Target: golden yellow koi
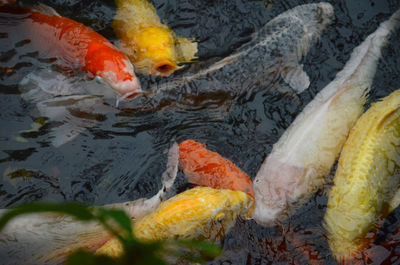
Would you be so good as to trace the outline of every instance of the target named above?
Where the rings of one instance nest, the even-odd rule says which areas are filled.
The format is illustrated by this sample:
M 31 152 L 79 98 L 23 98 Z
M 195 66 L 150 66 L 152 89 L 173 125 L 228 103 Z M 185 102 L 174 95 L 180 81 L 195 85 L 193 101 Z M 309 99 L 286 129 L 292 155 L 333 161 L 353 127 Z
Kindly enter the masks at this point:
M 206 239 L 212 241 L 219 241 L 233 225 L 237 217 L 249 218 L 251 216 L 254 202 L 253 198 L 245 193 L 240 191 L 236 191 L 219 189 L 214 189 L 207 187 L 197 187 L 179 194 L 160 204 L 156 210 L 134 223 L 133 227 L 135 235 L 141 240 L 150 241 L 168 239 Z M 97 254 L 106 254 L 112 256 L 119 256 L 122 252 L 122 248 L 120 244 L 116 239 L 112 239 L 96 251 Z
M 326 223 L 325 227 L 328 233 L 328 240 L 333 255 L 339 260 L 347 260 L 366 247 L 374 238 L 373 234 L 368 233 L 374 230 L 376 224 L 389 213 L 388 206 L 398 188 L 400 181 L 394 174 L 400 167 L 400 159 L 399 155 L 400 145 L 400 90 L 397 90 L 381 101 L 373 104 L 367 112 L 363 114 L 351 131 L 341 153 L 337 170 L 334 179 L 334 185 L 330 192 L 327 209 L 324 219 Z
M 117 12 L 113 22 L 113 27 L 116 34 L 122 43 L 121 48 L 128 56 L 133 63 L 137 71 L 153 75 L 168 76 L 176 70 L 180 68 L 179 63 L 185 62 L 189 62 L 196 58 L 195 54 L 197 51 L 197 43 L 184 37 L 177 37 L 171 29 L 161 23 L 155 9 L 148 0 L 115 0 L 117 7 Z

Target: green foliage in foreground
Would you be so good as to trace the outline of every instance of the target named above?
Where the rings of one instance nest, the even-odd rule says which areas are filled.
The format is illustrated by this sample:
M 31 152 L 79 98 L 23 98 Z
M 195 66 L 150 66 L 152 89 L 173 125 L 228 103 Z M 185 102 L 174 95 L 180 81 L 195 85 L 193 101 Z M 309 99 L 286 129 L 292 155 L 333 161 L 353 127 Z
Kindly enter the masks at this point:
M 78 203 L 64 203 L 60 204 L 44 203 L 31 203 L 18 206 L 6 212 L 0 219 L 0 232 L 9 221 L 15 217 L 23 214 L 48 212 L 66 214 L 70 215 L 81 221 L 96 221 L 100 223 L 122 243 L 124 250 L 124 255 L 120 257 L 116 258 L 100 255 L 95 255 L 91 252 L 82 250 L 78 250 L 68 256 L 66 265 L 129 265 L 135 264 L 152 265 L 166 265 L 170 263 L 175 263 L 179 261 L 186 263 L 194 262 L 201 263 L 207 260 L 218 256 L 221 252 L 220 248 L 212 244 L 204 242 L 180 240 L 163 242 L 145 243 L 137 241 L 133 234 L 131 224 L 131 220 L 124 211 L 104 208 L 100 207 L 88 207 Z

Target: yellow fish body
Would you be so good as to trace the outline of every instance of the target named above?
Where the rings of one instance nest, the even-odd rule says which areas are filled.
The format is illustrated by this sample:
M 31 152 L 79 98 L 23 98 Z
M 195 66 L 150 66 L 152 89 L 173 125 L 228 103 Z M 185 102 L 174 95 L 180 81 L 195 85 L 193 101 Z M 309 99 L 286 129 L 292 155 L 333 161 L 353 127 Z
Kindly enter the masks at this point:
M 139 220 L 134 225 L 134 233 L 138 239 L 146 241 L 151 241 L 167 239 L 206 239 L 212 241 L 219 241 L 233 225 L 238 216 L 248 218 L 251 216 L 254 202 L 252 197 L 241 191 L 237 191 L 218 189 L 214 189 L 206 187 L 197 187 L 179 194 L 160 204 L 156 210 Z M 97 250 L 96 254 L 106 254 L 112 256 L 117 256 L 121 254 L 122 250 L 118 240 L 114 239 L 109 241 L 99 249 Z
M 117 7 L 117 12 L 113 22 L 113 27 L 116 34 L 122 43 L 121 48 L 128 56 L 134 65 L 136 70 L 140 72 L 155 75 L 168 76 L 176 70 L 180 68 L 179 63 L 185 62 L 189 62 L 196 58 L 195 54 L 197 51 L 197 43 L 186 38 L 176 36 L 174 32 L 169 28 L 161 23 L 155 9 L 148 0 L 115 0 Z
M 390 212 L 389 206 L 400 182 L 395 175 L 395 171 L 400 168 L 399 152 L 400 148 L 400 90 L 397 90 L 381 101 L 373 104 L 367 112 L 363 114 L 351 131 L 341 153 L 337 170 L 334 179 L 334 185 L 330 192 L 327 209 L 324 218 L 326 224 L 325 227 L 328 233 L 328 240 L 333 255 L 339 260 L 347 260 L 367 246 L 374 239 L 369 232 L 373 231 L 376 224 Z

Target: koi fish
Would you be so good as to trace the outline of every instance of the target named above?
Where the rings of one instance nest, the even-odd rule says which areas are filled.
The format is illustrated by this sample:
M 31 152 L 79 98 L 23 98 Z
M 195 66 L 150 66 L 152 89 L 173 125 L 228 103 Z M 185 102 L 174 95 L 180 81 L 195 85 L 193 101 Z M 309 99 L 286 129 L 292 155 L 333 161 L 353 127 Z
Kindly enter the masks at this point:
M 14 53 L 19 52 L 21 56 L 10 57 L 8 64 L 30 63 L 29 57 L 33 55 L 41 61 L 52 61 L 63 73 L 49 69 L 48 63 L 25 76 L 19 83 L 19 88 L 23 99 L 33 105 L 36 104 L 41 116 L 48 117 L 51 121 L 62 122 L 62 126 L 53 128 L 49 136 L 53 145 L 58 147 L 66 143 L 97 122 L 92 118 L 114 110 L 103 105 L 101 97 L 114 97 L 117 93 L 117 102 L 121 100 L 129 100 L 143 93 L 138 80 L 134 73 L 133 67 L 128 58 L 105 38 L 91 29 L 77 22 L 59 15 L 51 8 L 43 5 L 30 9 L 9 6 L 0 8 L 0 33 L 6 37 L 2 39 L 2 48 L 8 49 L 12 48 Z M 72 113 L 85 113 L 92 114 L 93 109 L 99 106 L 98 114 L 84 115 L 89 118 L 78 117 Z M 86 73 L 85 77 L 102 81 L 105 85 L 92 80 L 83 80 L 81 75 L 74 75 L 75 71 Z
M 369 245 L 374 237 L 367 234 L 373 232 L 376 225 L 390 213 L 387 209 L 388 202 L 392 199 L 400 184 L 396 171 L 400 170 L 399 152 L 400 148 L 400 90 L 398 90 L 374 104 L 363 114 L 352 129 L 343 147 L 334 179 L 334 185 L 330 190 L 327 208 L 324 218 L 325 228 L 328 233 L 328 240 L 333 256 L 339 261 L 345 261 L 350 259 Z
M 89 78 L 97 78 L 102 80 L 107 84 L 123 99 L 131 99 L 142 93 L 139 82 L 134 73 L 134 69 L 128 58 L 104 37 L 83 24 L 59 15 L 56 11 L 49 7 L 44 5 L 40 5 L 32 9 L 27 9 L 7 7 L 2 9 L 2 13 L 18 15 L 19 21 L 18 28 L 42 59 L 56 59 L 56 64 L 67 71 L 78 70 L 84 71 Z
M 207 186 L 212 188 L 236 190 L 244 192 L 253 197 L 254 197 L 254 193 L 252 185 L 252 181 L 246 173 L 245 173 L 233 163 L 227 159 L 222 157 L 218 153 L 207 150 L 204 144 L 202 144 L 193 140 L 186 140 L 179 144 L 179 162 L 182 170 L 190 183 L 202 186 Z
M 253 202 L 253 198 L 244 192 L 220 189 L 214 189 L 207 187 L 196 187 L 179 194 L 160 204 L 156 210 L 143 218 L 134 223 L 133 228 L 137 238 L 144 241 L 150 241 L 168 239 L 204 239 L 212 241 L 217 241 L 221 239 L 233 225 L 238 216 L 247 218 L 251 216 Z M 117 239 L 112 239 L 96 251 L 96 254 L 104 254 L 112 256 L 118 256 L 122 254 L 122 247 Z
M 152 75 L 169 76 L 179 68 L 178 63 L 189 62 L 196 58 L 194 53 L 197 53 L 197 42 L 183 37 L 177 37 L 171 29 L 161 23 L 155 9 L 148 0 L 116 0 L 117 10 L 113 23 L 113 27 L 116 34 L 121 41 L 121 48 L 129 57 L 138 71 Z
M 287 11 L 274 18 L 262 27 L 255 35 L 252 40 L 238 49 L 236 53 L 213 64 L 208 68 L 195 74 L 186 76 L 149 89 L 149 93 L 145 97 L 141 97 L 134 101 L 138 106 L 139 110 L 146 111 L 146 107 L 150 109 L 172 105 L 178 107 L 182 106 L 186 109 L 197 108 L 206 104 L 229 104 L 235 100 L 239 95 L 250 92 L 258 88 L 273 90 L 294 91 L 299 93 L 305 90 L 310 84 L 309 78 L 298 62 L 307 54 L 309 50 L 332 20 L 334 16 L 332 5 L 326 3 L 300 5 Z
M 0 255 L 4 264 L 16 264 L 20 265 L 25 264 L 58 264 L 70 253 L 80 248 L 89 249 L 95 249 L 100 247 L 111 239 L 111 235 L 97 222 L 81 222 L 69 216 L 52 214 L 33 214 L 19 217 L 18 217 L 9 222 L 5 228 L 0 232 Z M 149 199 L 142 198 L 131 202 L 120 203 L 105 205 L 104 207 L 115 209 L 124 210 L 133 220 L 140 219 L 154 211 L 161 202 L 167 199 L 168 194 L 171 190 L 177 174 L 178 168 L 179 148 L 176 142 L 170 149 L 168 153 L 168 160 L 166 169 L 162 176 L 162 187 L 158 193 Z M 0 213 L 5 211 L 7 210 L 1 210 Z
M 264 161 L 254 180 L 255 204 L 254 218 L 259 224 L 267 226 L 275 224 L 277 220 L 289 215 L 298 207 L 307 201 L 310 197 L 324 182 L 324 177 L 328 174 L 336 159 L 345 141 L 350 130 L 362 113 L 372 82 L 381 53 L 381 49 L 385 46 L 390 33 L 400 25 L 400 11 L 397 11 L 373 33 L 368 36 L 354 51 L 343 69 L 337 74 L 335 79 L 316 95 L 314 99 L 309 103 L 293 122 L 274 146 L 272 151 Z

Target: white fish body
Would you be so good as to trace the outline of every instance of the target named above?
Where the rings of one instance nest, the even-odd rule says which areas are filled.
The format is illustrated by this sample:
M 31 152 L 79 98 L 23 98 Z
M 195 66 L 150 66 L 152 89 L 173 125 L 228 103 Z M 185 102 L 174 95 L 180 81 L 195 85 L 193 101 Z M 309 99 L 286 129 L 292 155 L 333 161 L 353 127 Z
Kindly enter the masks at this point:
M 311 195 L 324 183 L 324 176 L 328 174 L 338 155 L 351 128 L 362 113 L 364 105 L 367 99 L 367 94 L 371 86 L 378 62 L 381 55 L 381 50 L 386 43 L 391 31 L 395 29 L 400 23 L 400 11 L 396 11 L 389 20 L 381 24 L 379 28 L 365 39 L 354 51 L 342 71 L 337 74 L 336 78 L 317 94 L 313 100 L 308 104 L 273 147 L 272 151 L 264 161 L 254 181 L 255 199 L 255 209 L 253 217 L 259 223 L 266 226 L 275 224 L 277 220 L 289 215 L 299 206 L 308 200 Z
M 9 222 L 5 228 L 0 233 L 0 256 L 5 264 L 11 265 L 34 264 L 59 264 L 65 256 L 79 248 L 92 249 L 98 248 L 110 239 L 111 235 L 97 222 L 81 222 L 67 215 L 47 214 L 31 214 L 17 217 Z M 104 207 L 123 210 L 133 219 L 139 219 L 153 211 L 163 201 L 167 199 L 167 194 L 171 189 L 177 174 L 178 169 L 179 147 L 175 142 L 169 151 L 167 167 L 162 176 L 162 187 L 158 193 L 149 199 L 142 198 L 131 202 L 120 203 L 107 205 Z M 0 210 L 0 215 L 6 211 L 7 210 Z

